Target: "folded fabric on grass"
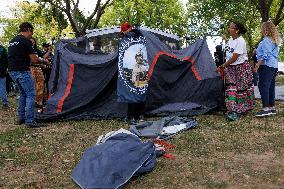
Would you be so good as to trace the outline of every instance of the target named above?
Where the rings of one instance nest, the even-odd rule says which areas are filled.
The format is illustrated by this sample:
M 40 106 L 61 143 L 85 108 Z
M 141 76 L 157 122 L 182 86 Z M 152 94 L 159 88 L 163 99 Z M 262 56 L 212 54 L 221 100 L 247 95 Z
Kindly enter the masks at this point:
M 215 107 L 210 107 L 210 108 L 196 103 L 188 102 L 182 102 L 178 103 L 172 103 L 164 105 L 158 108 L 146 113 L 146 115 L 151 116 L 170 116 L 168 115 L 177 116 L 191 116 L 204 114 L 204 113 L 208 112 L 214 108 Z
M 120 188 L 127 183 L 132 176 L 136 176 L 152 170 L 156 164 L 156 160 L 155 147 L 152 141 L 142 142 L 138 137 L 133 134 L 129 134 L 127 130 L 122 129 L 120 130 L 106 135 L 106 137 L 100 137 L 97 145 L 89 148 L 85 151 L 82 158 L 73 171 L 71 177 L 77 185 L 78 184 L 81 188 L 88 189 L 92 189 L 107 188 L 111 189 Z
M 170 138 L 180 132 L 193 128 L 195 128 L 198 124 L 196 120 L 192 118 L 174 116 L 172 117 L 165 117 L 159 120 L 155 121 L 149 121 L 141 122 L 137 124 L 131 125 L 129 130 L 133 133 L 140 137 L 149 137 L 154 138 L 165 139 Z

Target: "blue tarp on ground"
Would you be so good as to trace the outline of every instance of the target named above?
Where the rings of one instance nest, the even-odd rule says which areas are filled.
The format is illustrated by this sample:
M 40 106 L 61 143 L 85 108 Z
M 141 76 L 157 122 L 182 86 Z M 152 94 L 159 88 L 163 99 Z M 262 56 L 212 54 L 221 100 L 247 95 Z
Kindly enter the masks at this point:
M 72 178 L 81 188 L 88 189 L 100 189 L 104 188 L 113 189 L 122 187 L 133 175 L 138 175 L 150 171 L 154 168 L 156 164 L 156 160 L 155 149 L 154 145 L 151 141 L 143 143 L 137 136 L 130 134 L 123 133 L 119 133 L 110 137 L 103 143 L 90 148 L 85 151 L 82 158 L 78 164 L 77 164 L 72 173 Z

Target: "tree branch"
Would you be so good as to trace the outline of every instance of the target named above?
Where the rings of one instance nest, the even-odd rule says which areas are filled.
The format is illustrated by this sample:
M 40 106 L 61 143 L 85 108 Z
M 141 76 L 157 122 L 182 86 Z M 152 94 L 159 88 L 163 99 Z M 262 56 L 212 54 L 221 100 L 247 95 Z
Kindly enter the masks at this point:
M 103 5 L 100 10 L 100 12 L 99 10 L 95 20 L 94 21 L 92 27 L 93 28 L 97 27 L 98 24 L 101 17 L 104 12 L 105 8 L 107 8 L 107 6 L 111 6 L 114 2 L 115 1 L 107 0 Z
M 66 10 L 65 12 L 67 16 L 73 30 L 76 34 L 76 36 L 79 36 L 80 31 L 79 31 L 77 23 L 74 17 L 73 15 L 72 17 L 71 11 L 70 0 L 65 0 Z
M 97 25 L 101 17 L 104 12 L 104 10 L 105 8 L 113 3 L 113 1 L 109 0 L 106 1 L 102 6 L 100 5 L 101 1 L 102 0 L 98 0 L 95 8 L 91 15 L 88 17 L 82 29 L 82 32 L 85 32 L 85 31 L 90 24 L 91 21 L 96 14 L 96 17 L 92 25 L 92 28 L 95 28 Z M 84 33 L 80 33 L 82 34 Z
M 284 16 L 283 12 L 284 4 L 284 0 L 282 0 L 281 3 L 281 4 L 278 10 L 274 20 L 274 23 L 276 26 L 283 20 Z
M 85 32 L 85 31 L 89 25 L 92 19 L 97 13 L 100 8 L 100 4 L 101 0 L 98 0 L 96 4 L 95 8 L 91 15 L 87 18 L 85 23 L 83 27 L 81 32 Z
M 266 9 L 266 4 L 265 0 L 259 0 L 258 4 L 258 8 L 261 14 L 262 22 L 264 22 L 268 20 L 268 11 Z

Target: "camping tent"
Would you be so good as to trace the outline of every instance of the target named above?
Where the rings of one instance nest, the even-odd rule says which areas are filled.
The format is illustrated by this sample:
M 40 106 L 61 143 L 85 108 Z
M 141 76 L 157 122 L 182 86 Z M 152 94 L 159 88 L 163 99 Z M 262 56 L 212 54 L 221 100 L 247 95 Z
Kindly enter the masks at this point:
M 126 116 L 127 108 L 126 104 L 117 101 L 118 56 L 117 50 L 109 54 L 99 52 L 93 53 L 88 48 L 80 48 L 89 39 L 91 34 L 89 33 L 85 37 L 69 40 L 62 40 L 58 41 L 55 47 L 55 53 L 52 71 L 49 82 L 50 96 L 47 102 L 45 111 L 41 114 L 37 114 L 37 120 L 42 121 L 62 120 L 75 119 L 100 119 L 121 118 Z M 170 41 L 178 41 L 170 35 L 163 35 L 164 32 L 140 28 L 141 32 L 146 39 L 146 46 L 149 65 L 149 80 L 148 94 L 146 100 L 146 113 L 149 115 L 166 115 L 170 113 L 182 115 L 196 115 L 204 113 L 214 108 L 222 106 L 224 102 L 223 91 L 223 82 L 216 70 L 216 66 L 208 48 L 207 43 L 205 39 L 199 39 L 194 43 L 186 48 L 174 50 L 161 41 L 161 36 Z M 112 34 L 117 34 L 119 31 L 119 27 L 108 32 L 100 30 L 92 32 L 92 36 L 101 37 Z

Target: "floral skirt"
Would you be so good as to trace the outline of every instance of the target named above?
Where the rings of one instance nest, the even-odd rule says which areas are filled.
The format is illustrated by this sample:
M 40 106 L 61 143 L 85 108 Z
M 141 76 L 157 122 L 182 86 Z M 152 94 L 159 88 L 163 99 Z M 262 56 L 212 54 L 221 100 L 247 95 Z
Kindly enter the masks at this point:
M 35 84 L 36 94 L 35 98 L 35 102 L 40 105 L 44 104 L 43 103 L 44 93 L 44 76 L 41 68 L 39 67 L 35 67 L 31 66 L 31 71 Z
M 252 69 L 250 64 L 247 61 L 243 63 L 238 65 L 232 65 L 228 67 L 225 71 L 225 101 L 228 111 L 230 111 L 238 113 L 244 113 L 254 108 L 255 104 L 254 91 L 253 78 L 253 74 Z

